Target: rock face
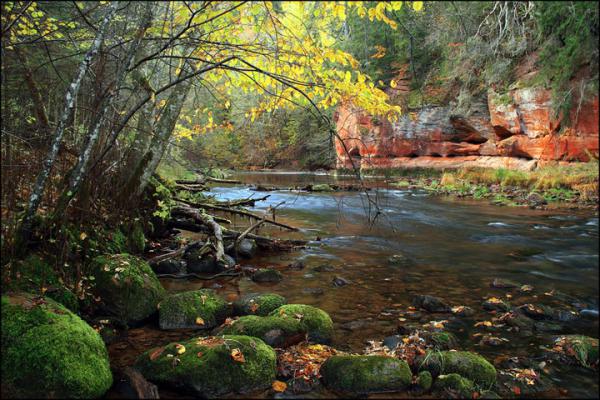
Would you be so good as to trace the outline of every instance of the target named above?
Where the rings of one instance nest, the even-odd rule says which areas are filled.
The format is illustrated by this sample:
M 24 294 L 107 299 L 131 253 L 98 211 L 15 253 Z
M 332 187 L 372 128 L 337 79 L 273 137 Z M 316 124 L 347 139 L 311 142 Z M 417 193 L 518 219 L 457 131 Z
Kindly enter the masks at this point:
M 538 88 L 519 88 L 500 95 L 489 89 L 487 99 L 483 99 L 473 105 L 468 116 L 454 114 L 450 106 L 427 106 L 415 111 L 405 111 L 396 122 L 391 123 L 386 119 L 371 117 L 350 104 L 343 104 L 334 115 L 339 136 L 335 143 L 338 168 L 351 168 L 353 164 L 365 169 L 425 167 L 434 168 L 487 167 L 532 170 L 538 161 L 588 161 L 591 155 L 599 154 L 598 97 L 584 99 L 580 105 L 577 98 L 569 114 L 570 126 L 566 127 L 566 119 L 561 115 L 555 116 L 549 90 Z
M 20 293 L 2 297 L 1 311 L 2 351 L 2 397 L 33 398 L 94 398 L 102 396 L 112 385 L 112 379 L 107 350 L 99 334 L 77 316 L 61 305 L 48 298 L 41 299 L 29 294 Z

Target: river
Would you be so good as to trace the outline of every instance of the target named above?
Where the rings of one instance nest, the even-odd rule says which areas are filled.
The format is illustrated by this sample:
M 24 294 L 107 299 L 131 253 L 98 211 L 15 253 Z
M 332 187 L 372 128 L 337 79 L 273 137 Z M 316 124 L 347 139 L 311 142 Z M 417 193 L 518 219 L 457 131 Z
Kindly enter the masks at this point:
M 529 303 L 572 309 L 575 302 L 578 308 L 598 310 L 599 280 L 598 215 L 588 211 L 548 211 L 494 206 L 486 202 L 429 195 L 426 191 L 415 189 L 396 190 L 377 179 L 368 180 L 368 185 L 376 189 L 368 193 L 382 211 L 373 224 L 369 215 L 369 200 L 364 192 L 311 193 L 290 191 L 256 192 L 249 189 L 250 184 L 285 186 L 353 181 L 351 177 L 337 177 L 325 174 L 248 172 L 235 174 L 244 184 L 215 186 L 209 193 L 222 200 L 271 195 L 267 200 L 256 204 L 253 211 L 260 212 L 277 205 L 277 219 L 300 228 L 300 232 L 291 233 L 275 228 L 261 228 L 260 233 L 311 240 L 305 248 L 281 254 L 264 254 L 240 262 L 257 266 L 273 266 L 285 273 L 283 281 L 276 284 L 258 284 L 247 278 L 220 281 L 218 291 L 229 299 L 248 292 L 273 292 L 285 296 L 289 302 L 314 305 L 328 312 L 332 317 L 336 330 L 333 346 L 339 349 L 357 352 L 363 351 L 368 340 L 380 340 L 395 333 L 400 325 L 414 326 L 447 317 L 428 313 L 417 315 L 406 311 L 415 295 L 425 294 L 441 297 L 451 306 L 467 305 L 476 311 L 472 317 L 450 324 L 449 329 L 459 337 L 461 348 L 478 352 L 491 361 L 502 355 L 513 357 L 538 357 L 545 351 L 539 346 L 550 346 L 556 333 L 576 333 L 598 338 L 598 319 L 581 319 L 561 325 L 551 333 L 536 329 L 533 335 L 526 336 L 502 327 L 491 329 L 495 336 L 507 339 L 499 346 L 489 346 L 478 343 L 486 327 L 474 326 L 477 321 L 490 320 L 493 315 L 481 308 L 482 301 L 492 296 L 505 299 L 514 306 Z M 566 397 L 598 397 L 597 373 L 583 368 L 562 369 L 555 365 L 548 371 L 553 384 L 566 390 Z M 181 291 L 213 286 L 215 282 L 163 279 L 163 284 L 170 291 Z M 533 290 L 525 292 L 489 287 L 495 277 L 533 286 Z M 143 348 L 164 343 L 167 337 L 159 334 L 156 328 L 147 327 L 145 332 L 156 331 L 154 335 L 145 335 Z M 302 270 L 292 270 L 285 267 L 295 261 L 302 261 L 305 266 Z M 336 288 L 332 282 L 335 277 L 345 278 L 350 284 Z M 248 226 L 248 220 L 236 217 L 233 228 Z M 395 255 L 401 255 L 404 261 L 398 265 L 388 260 Z

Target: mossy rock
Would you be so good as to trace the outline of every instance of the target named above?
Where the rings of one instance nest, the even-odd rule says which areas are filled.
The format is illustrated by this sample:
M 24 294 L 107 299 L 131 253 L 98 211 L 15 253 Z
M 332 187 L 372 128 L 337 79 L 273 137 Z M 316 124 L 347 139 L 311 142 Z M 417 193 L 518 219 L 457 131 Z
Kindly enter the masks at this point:
M 306 334 L 305 326 L 297 319 L 287 316 L 259 316 L 250 315 L 246 316 L 242 316 L 231 325 L 224 327 L 221 334 L 251 336 L 259 338 L 270 346 L 279 348 L 286 347 L 297 343 L 301 341 L 305 338 Z
M 311 190 L 314 192 L 329 192 L 333 191 L 333 188 L 328 184 L 315 184 L 314 186 L 313 184 Z
M 450 332 L 439 331 L 435 332 L 422 332 L 421 335 L 425 340 L 428 345 L 437 350 L 448 350 L 456 348 L 458 345 L 458 340 L 456 336 Z
M 52 288 L 46 292 L 46 296 L 58 302 L 66 307 L 71 311 L 76 312 L 79 310 L 79 302 L 75 294 L 64 286 L 60 277 L 49 262 L 47 262 L 45 257 L 37 254 L 32 254 L 18 263 L 16 269 L 20 274 L 20 279 L 13 279 L 9 286 L 11 290 L 22 291 L 33 293 L 41 294 L 42 288 Z
M 209 289 L 202 289 L 200 290 L 183 292 L 167 296 L 159 305 L 159 324 L 161 329 L 178 329 L 182 328 L 203 329 L 210 329 L 220 324 L 229 314 L 229 308 L 227 302 L 216 294 L 215 290 Z
M 143 254 L 145 247 L 145 237 L 144 230 L 142 225 L 138 220 L 132 224 L 127 240 L 129 249 L 136 254 Z
M 370 356 L 358 355 L 336 355 L 331 357 L 321 366 L 320 371 L 324 384 L 330 389 L 343 392 L 356 393 L 382 392 L 403 390 L 411 384 L 412 378 L 411 370 L 406 362 L 396 358 L 374 355 Z
M 333 323 L 329 315 L 324 311 L 318 308 L 312 306 L 300 304 L 290 304 L 279 307 L 270 314 L 272 316 L 287 316 L 298 319 L 306 332 L 307 332 L 309 341 L 326 344 L 331 341 L 333 334 Z
M 260 268 L 252 275 L 251 279 L 255 282 L 279 282 L 283 279 L 283 275 L 279 271 L 269 268 Z
M 273 349 L 257 338 L 245 336 L 227 336 L 197 338 L 177 344 L 171 343 L 163 348 L 153 349 L 141 355 L 137 360 L 135 365 L 147 380 L 194 392 L 201 397 L 208 398 L 221 396 L 230 393 L 245 393 L 251 391 L 269 388 L 276 377 L 276 355 Z M 239 356 L 243 356 L 243 363 Z
M 477 391 L 473 382 L 470 380 L 461 376 L 461 375 L 454 373 L 450 373 L 452 374 L 438 376 L 432 388 L 436 391 L 441 391 L 450 390 L 456 392 L 462 398 L 472 398 L 473 393 Z
M 95 277 L 96 284 L 95 289 L 108 309 L 115 314 L 124 322 L 133 324 L 141 321 L 152 315 L 157 309 L 157 305 L 166 293 L 155 274 L 147 263 L 140 258 L 127 254 L 97 256 L 92 263 L 92 272 Z
M 434 376 L 455 373 L 469 379 L 481 387 L 488 388 L 492 386 L 496 381 L 496 369 L 484 358 L 476 353 L 459 351 L 431 351 L 426 354 L 420 366 L 420 370 L 428 370 Z
M 422 390 L 426 391 L 430 389 L 431 388 L 433 379 L 431 373 L 428 371 L 420 371 L 417 377 L 417 384 Z
M 94 398 L 102 396 L 112 385 L 112 379 L 107 350 L 99 334 L 76 315 L 58 303 L 50 299 L 41 299 L 25 293 L 2 296 L 1 318 L 2 346 L 2 397 L 37 398 Z
M 589 367 L 593 365 L 597 365 L 599 361 L 599 339 L 581 335 L 565 335 L 557 338 L 555 343 L 559 345 L 565 350 L 565 354 L 574 354 L 570 357 L 584 367 Z
M 274 310 L 281 306 L 286 304 L 286 300 L 284 297 L 277 294 L 267 293 L 252 293 L 241 296 L 233 304 L 234 315 L 253 315 L 266 316 Z

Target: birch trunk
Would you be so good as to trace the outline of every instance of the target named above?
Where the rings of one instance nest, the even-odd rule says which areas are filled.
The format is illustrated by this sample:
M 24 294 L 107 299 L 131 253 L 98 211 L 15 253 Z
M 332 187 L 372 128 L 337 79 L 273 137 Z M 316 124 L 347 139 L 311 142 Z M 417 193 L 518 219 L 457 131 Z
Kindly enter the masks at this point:
M 21 226 L 19 235 L 21 239 L 28 240 L 33 217 L 36 213 L 41 201 L 49 175 L 58 154 L 67 123 L 72 115 L 75 104 L 75 96 L 79 89 L 83 79 L 92 61 L 102 44 L 110 22 L 117 10 L 118 6 L 118 2 L 114 2 L 107 11 L 102 22 L 95 38 L 78 69 L 77 75 L 68 87 L 65 97 L 63 110 L 58 121 L 50 149 L 44 161 L 42 169 L 38 175 L 30 196 L 28 204 Z

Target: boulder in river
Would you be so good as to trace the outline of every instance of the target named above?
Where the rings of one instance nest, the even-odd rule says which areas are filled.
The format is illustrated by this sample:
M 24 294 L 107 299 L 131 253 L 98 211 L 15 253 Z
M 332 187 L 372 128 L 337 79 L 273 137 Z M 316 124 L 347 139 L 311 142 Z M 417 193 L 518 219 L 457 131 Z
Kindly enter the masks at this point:
M 440 298 L 432 296 L 426 295 L 418 295 L 413 298 L 412 304 L 416 307 L 420 308 L 433 313 L 438 312 L 450 312 L 451 310 L 449 306 Z
M 138 357 L 135 367 L 150 381 L 194 392 L 202 398 L 211 398 L 233 393 L 245 393 L 270 387 L 276 376 L 276 355 L 274 350 L 258 338 L 245 336 L 226 336 L 197 338 L 178 343 L 171 343 L 166 346 L 149 350 Z
M 15 293 L 1 297 L 1 331 L 2 341 L 1 374 L 2 397 L 7 396 L 21 398 L 96 398 L 102 396 L 111 386 L 113 381 L 106 348 L 99 334 L 76 315 L 60 304 L 48 298 L 42 298 L 23 293 Z
M 185 261 L 173 259 L 170 259 L 161 261 L 154 266 L 153 265 L 153 270 L 158 274 L 180 274 L 186 272 L 186 265 Z
M 235 300 L 233 304 L 234 315 L 253 315 L 266 316 L 274 310 L 287 303 L 284 297 L 277 294 L 269 293 L 250 293 L 242 296 Z
M 261 282 L 259 283 L 268 282 L 275 282 L 273 283 L 279 282 L 283 279 L 283 275 L 278 271 L 274 269 L 268 268 L 259 268 L 252 276 L 252 280 L 255 282 Z
M 469 379 L 479 386 L 490 387 L 496 382 L 496 369 L 484 358 L 478 354 L 470 352 L 460 351 L 430 351 L 424 357 L 420 367 L 421 370 L 428 370 L 434 376 L 455 373 Z
M 222 329 L 218 334 L 251 336 L 259 338 L 271 347 L 278 348 L 288 347 L 304 340 L 307 334 L 306 327 L 297 319 L 286 315 L 268 316 L 263 316 L 247 315 L 241 317 Z
M 146 261 L 140 258 L 127 254 L 97 256 L 92 263 L 92 269 L 95 280 L 95 290 L 107 308 L 121 320 L 129 324 L 135 324 L 147 318 L 156 312 L 158 303 L 165 295 L 165 291 L 155 274 Z
M 300 304 L 287 304 L 289 305 L 284 305 L 273 311 L 270 315 L 273 316 L 289 316 L 298 319 L 305 330 L 308 334 L 309 341 L 326 344 L 331 341 L 333 334 L 333 323 L 329 315 L 324 311 L 318 308 L 312 306 Z
M 240 241 L 237 246 L 236 250 L 238 255 L 245 258 L 250 258 L 254 256 L 256 252 L 257 248 L 257 245 L 254 239 L 247 239 L 245 238 Z
M 325 386 L 336 391 L 357 394 L 376 392 L 398 391 L 406 389 L 412 382 L 412 373 L 407 363 L 403 360 L 391 357 L 375 355 L 333 355 L 321 366 L 320 371 Z
M 161 329 L 180 329 L 184 328 L 193 329 L 209 329 L 214 327 L 221 323 L 227 316 L 229 312 L 227 303 L 211 289 L 202 289 L 200 290 L 183 292 L 170 295 L 165 298 L 159 305 L 159 324 Z

